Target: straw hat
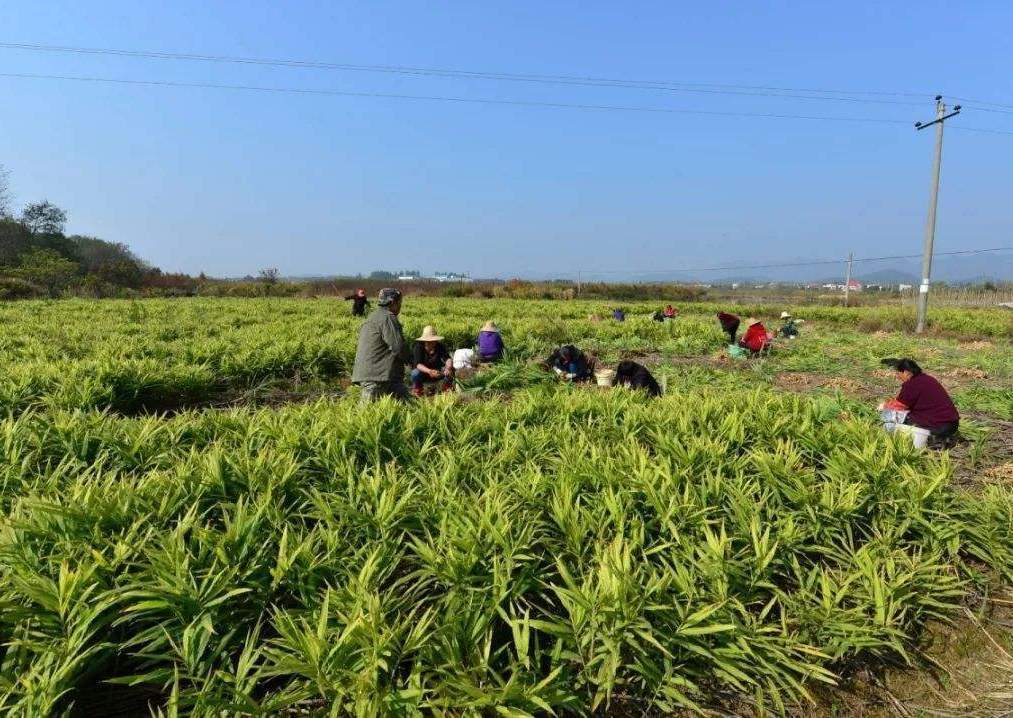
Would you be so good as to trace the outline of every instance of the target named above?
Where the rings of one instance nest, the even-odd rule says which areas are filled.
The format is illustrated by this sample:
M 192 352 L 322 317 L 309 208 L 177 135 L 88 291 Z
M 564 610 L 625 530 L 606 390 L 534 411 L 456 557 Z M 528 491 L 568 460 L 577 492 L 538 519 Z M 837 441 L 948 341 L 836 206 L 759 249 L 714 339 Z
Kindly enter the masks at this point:
M 421 336 L 416 339 L 419 341 L 424 341 L 426 342 L 431 341 L 438 342 L 443 340 L 442 336 L 436 334 L 433 326 L 427 324 L 424 328 Z
M 760 321 L 755 318 L 752 317 L 748 318 L 746 324 L 747 326 L 751 326 L 755 324 L 758 324 L 759 322 Z
M 480 331 L 487 332 L 492 332 L 499 333 L 499 329 L 493 320 L 489 320 L 482 326 Z
M 786 319 L 791 318 L 791 314 L 790 313 L 786 311 L 782 311 L 781 315 L 780 316 L 781 319 Z

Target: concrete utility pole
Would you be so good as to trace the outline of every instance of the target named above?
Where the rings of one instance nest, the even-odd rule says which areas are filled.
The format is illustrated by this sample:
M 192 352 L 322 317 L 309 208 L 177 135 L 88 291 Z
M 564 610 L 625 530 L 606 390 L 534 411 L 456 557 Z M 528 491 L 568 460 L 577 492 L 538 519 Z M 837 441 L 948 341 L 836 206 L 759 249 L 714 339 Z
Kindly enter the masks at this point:
M 844 304 L 846 308 L 849 304 L 850 285 L 851 283 L 852 275 L 853 253 L 849 252 L 846 268 L 846 275 L 844 291 Z
M 923 333 L 926 325 L 927 304 L 930 281 L 935 229 L 943 137 L 944 121 L 960 113 L 961 107 L 957 104 L 951 113 L 946 114 L 946 107 L 940 94 L 936 98 L 936 119 L 927 123 L 915 122 L 916 131 L 936 125 L 936 139 L 931 188 L 922 265 L 922 277 L 917 302 L 917 320 L 916 333 Z
M 576 296 L 579 298 L 581 294 L 582 283 L 581 279 L 582 279 L 580 270 L 577 271 L 576 290 Z

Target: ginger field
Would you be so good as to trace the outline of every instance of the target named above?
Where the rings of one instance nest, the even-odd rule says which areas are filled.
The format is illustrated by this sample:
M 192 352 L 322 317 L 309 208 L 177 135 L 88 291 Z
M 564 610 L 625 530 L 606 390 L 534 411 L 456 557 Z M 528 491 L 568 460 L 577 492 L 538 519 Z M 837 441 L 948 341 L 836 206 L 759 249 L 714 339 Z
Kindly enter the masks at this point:
M 982 622 L 1013 581 L 1013 335 L 1010 312 L 948 309 L 933 313 L 932 337 L 906 334 L 911 318 L 902 308 L 804 309 L 803 336 L 756 360 L 728 361 L 712 305 L 686 305 L 674 323 L 651 322 L 654 305 L 627 303 L 627 322 L 587 320 L 610 312 L 601 302 L 406 298 L 402 320 L 409 338 L 431 323 L 453 347 L 471 344 L 482 321 L 496 319 L 508 348 L 509 360 L 464 382 L 461 392 L 400 406 L 388 401 L 361 408 L 348 381 L 359 323 L 340 300 L 25 301 L 0 307 L 0 713 L 14 715 L 501 715 L 840 714 L 862 673 L 934 671 L 925 639 L 971 615 Z M 921 451 L 879 429 L 874 405 L 897 390 L 878 362 L 885 356 L 911 356 L 951 389 L 962 416 L 963 441 L 949 452 Z M 629 357 L 648 365 L 666 390 L 659 400 L 626 390 L 560 385 L 536 363 L 566 341 L 610 363 Z M 1003 703 L 1002 671 L 989 661 L 991 683 L 954 696 L 904 695 L 901 707 L 963 714 Z M 735 311 L 773 320 L 783 307 L 751 307 Z M 881 705 L 884 693 L 870 689 L 862 711 Z M 1009 646 L 998 626 L 988 639 Z

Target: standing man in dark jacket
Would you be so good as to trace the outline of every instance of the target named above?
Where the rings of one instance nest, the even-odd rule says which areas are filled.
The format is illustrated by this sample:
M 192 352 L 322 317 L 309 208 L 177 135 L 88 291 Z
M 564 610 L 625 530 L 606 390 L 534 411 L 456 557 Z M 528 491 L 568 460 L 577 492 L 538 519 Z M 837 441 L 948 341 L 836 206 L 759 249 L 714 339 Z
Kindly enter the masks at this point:
M 364 316 L 369 305 L 365 289 L 359 288 L 353 294 L 345 297 L 345 301 L 353 301 L 352 312 L 351 312 L 353 316 Z
M 362 387 L 362 403 L 369 403 L 385 396 L 392 396 L 398 400 L 409 401 L 410 395 L 404 383 L 405 364 L 411 359 L 410 350 L 406 344 L 398 317 L 402 302 L 402 293 L 396 289 L 385 288 L 380 291 L 378 298 L 378 309 L 371 313 L 360 329 L 355 360 L 352 375 L 352 382 Z

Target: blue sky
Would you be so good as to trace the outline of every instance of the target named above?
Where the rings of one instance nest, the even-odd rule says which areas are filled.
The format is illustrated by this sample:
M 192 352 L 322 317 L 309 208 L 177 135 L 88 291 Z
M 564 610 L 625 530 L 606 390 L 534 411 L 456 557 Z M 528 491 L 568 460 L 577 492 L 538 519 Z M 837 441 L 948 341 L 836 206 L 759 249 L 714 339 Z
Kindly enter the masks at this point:
M 345 273 L 397 267 L 456 270 L 486 276 L 615 272 L 771 261 L 920 252 L 934 138 L 902 125 L 621 112 L 96 84 L 0 77 L 0 163 L 8 167 L 18 202 L 48 198 L 69 211 L 69 230 L 127 243 L 141 256 L 165 269 L 236 276 L 274 265 L 286 274 Z M 0 50 L 0 72 L 279 86 L 587 104 L 615 104 L 719 111 L 869 117 L 909 121 L 931 118 L 934 92 L 1013 105 L 1013 5 L 1008 2 L 730 3 L 480 2 L 50 2 L 10 0 L 0 8 L 0 42 L 10 42 L 530 73 L 745 85 L 925 93 L 922 98 L 881 97 L 920 105 L 833 102 L 549 85 Z M 940 251 L 1013 244 L 1013 136 L 947 130 L 937 242 Z M 969 109 L 952 124 L 1013 131 L 1013 115 Z

